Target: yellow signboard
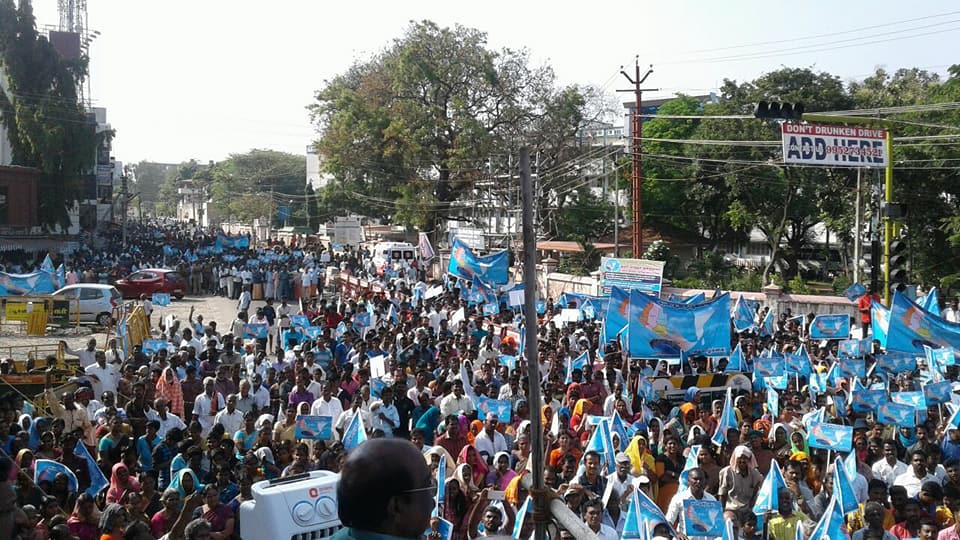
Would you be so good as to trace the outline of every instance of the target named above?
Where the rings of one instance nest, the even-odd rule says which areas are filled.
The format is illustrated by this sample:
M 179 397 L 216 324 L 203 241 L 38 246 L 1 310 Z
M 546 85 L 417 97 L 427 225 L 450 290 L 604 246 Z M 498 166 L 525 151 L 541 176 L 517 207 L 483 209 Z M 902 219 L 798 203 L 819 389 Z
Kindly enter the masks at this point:
M 29 312 L 43 312 L 45 308 L 44 303 L 18 302 L 12 302 L 8 300 L 5 307 L 5 321 L 18 321 L 27 322 L 29 317 Z

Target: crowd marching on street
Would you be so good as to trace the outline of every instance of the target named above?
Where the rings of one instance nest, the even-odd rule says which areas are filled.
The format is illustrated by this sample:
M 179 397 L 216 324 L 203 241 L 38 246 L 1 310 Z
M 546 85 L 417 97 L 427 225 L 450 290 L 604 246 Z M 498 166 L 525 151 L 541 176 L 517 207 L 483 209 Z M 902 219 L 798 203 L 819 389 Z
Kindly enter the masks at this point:
M 236 318 L 221 322 L 194 312 L 187 320 L 153 320 L 153 338 L 127 351 L 92 338 L 84 350 L 68 351 L 80 361 L 77 391 L 56 393 L 50 385 L 41 408 L 12 390 L 0 399 L 4 457 L 0 461 L 0 533 L 23 539 L 201 538 L 225 540 L 242 536 L 238 506 L 251 498 L 252 483 L 318 470 L 339 471 L 350 453 L 366 439 L 401 438 L 416 444 L 442 493 L 437 515 L 450 523 L 452 540 L 510 534 L 527 539 L 533 526 L 524 477 L 531 474 L 531 417 L 542 420 L 546 486 L 601 539 L 635 538 L 639 527 L 656 540 L 791 540 L 851 537 L 855 540 L 960 540 L 960 430 L 951 412 L 957 395 L 910 410 L 910 422 L 890 423 L 876 409 L 858 405 L 857 393 L 914 394 L 957 378 L 957 366 L 916 365 L 894 372 L 882 368 L 877 343 L 864 355 L 862 374 L 839 370 L 838 342 L 809 339 L 811 318 L 753 308 L 754 327 L 733 334 L 730 358 L 685 357 L 680 361 L 632 359 L 617 339 L 603 343 L 603 320 L 586 316 L 560 324 L 555 316 L 578 305 L 574 297 L 546 298 L 536 331 L 520 331 L 510 301 L 488 315 L 467 291 L 471 284 L 446 277 L 429 278 L 422 260 L 378 269 L 367 251 L 324 244 L 218 245 L 216 234 L 155 224 L 135 229 L 125 250 L 111 237 L 96 250 L 80 249 L 66 263 L 68 282 L 108 281 L 142 267 L 176 267 L 189 284 L 188 295 L 223 295 L 237 300 Z M 752 388 L 710 391 L 691 385 L 672 395 L 650 389 L 652 381 L 671 376 L 721 376 L 735 373 L 754 379 Z M 779 384 L 754 374 L 763 358 L 798 358 L 808 366 Z M 529 403 L 523 348 L 535 336 L 538 342 L 542 403 Z M 322 294 L 340 272 L 369 279 L 371 288 L 340 288 L 330 297 Z M 824 443 L 835 426 L 849 428 L 851 449 Z M 716 506 L 715 523 L 702 524 L 690 501 Z M 870 330 L 870 292 L 858 303 L 865 332 Z M 27 271 L 33 260 L 6 260 L 9 271 Z M 307 429 L 306 419 L 318 418 L 322 429 Z

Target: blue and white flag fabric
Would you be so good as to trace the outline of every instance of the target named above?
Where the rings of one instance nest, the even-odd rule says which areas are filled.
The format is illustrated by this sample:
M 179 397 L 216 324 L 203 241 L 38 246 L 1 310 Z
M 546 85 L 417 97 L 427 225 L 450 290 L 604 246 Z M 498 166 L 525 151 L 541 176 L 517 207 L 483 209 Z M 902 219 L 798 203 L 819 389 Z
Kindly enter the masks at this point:
M 747 372 L 748 370 L 742 349 L 742 345 L 739 341 L 730 356 L 728 362 L 724 371 L 727 373 L 740 372 L 740 373 Z
M 728 386 L 725 398 L 722 412 L 718 424 L 717 428 L 710 441 L 718 447 L 727 442 L 727 433 L 729 429 L 737 429 L 738 425 L 734 411 L 732 396 L 732 389 Z
M 960 324 L 948 322 L 944 319 L 924 310 L 906 296 L 896 291 L 892 301 L 890 313 L 886 347 L 888 351 L 894 351 L 914 353 L 922 353 L 924 344 L 932 348 L 945 347 L 960 348 Z
M 522 532 L 525 520 L 528 515 L 532 513 L 532 498 L 528 495 L 524 502 L 519 509 L 515 518 L 515 522 L 511 537 L 517 540 L 522 540 Z
M 62 287 L 67 284 L 66 280 L 65 269 L 63 262 L 56 268 L 56 276 L 57 288 Z
M 842 293 L 846 298 L 852 302 L 855 302 L 867 292 L 865 287 L 859 283 L 853 283 Z
M 879 342 L 880 346 L 886 348 L 887 344 L 887 335 L 889 327 L 890 317 L 890 309 L 873 300 L 871 303 L 871 338 Z
M 568 356 L 566 370 L 565 384 L 569 384 L 573 382 L 572 374 L 574 370 L 579 369 L 583 371 L 587 364 L 588 356 L 589 351 L 585 351 L 577 357 L 578 358 L 571 360 Z
M 927 407 L 923 391 L 907 391 L 903 392 L 892 392 L 890 395 L 890 402 L 909 406 L 916 410 L 926 409 Z
M 101 470 L 84 445 L 82 441 L 78 441 L 73 451 L 74 455 L 84 460 L 87 465 L 90 482 L 90 486 L 84 491 L 92 496 L 96 496 L 101 490 L 109 485 L 109 482 Z
M 612 447 L 612 441 L 609 418 L 603 416 L 592 434 L 587 446 L 587 451 L 592 450 L 598 453 L 606 464 L 607 474 L 614 472 L 615 465 L 614 460 L 615 452 Z
M 723 534 L 723 508 L 720 502 L 716 500 L 699 500 L 691 497 L 683 500 L 683 522 L 686 533 L 692 537 L 703 536 L 711 538 L 717 538 Z
M 691 355 L 726 356 L 730 353 L 731 331 L 729 316 L 729 293 L 703 304 L 692 306 L 663 302 L 638 290 L 631 290 L 629 303 L 628 348 L 631 356 L 641 358 L 677 358 L 680 354 Z
M 34 463 L 35 468 L 34 473 L 34 483 L 39 486 L 41 482 L 49 482 L 52 487 L 56 475 L 62 473 L 67 476 L 68 482 L 68 491 L 74 493 L 78 491 L 78 481 L 73 471 L 63 464 L 56 461 L 45 459 L 37 459 Z
M 939 369 L 947 366 L 956 365 L 956 357 L 955 350 L 951 347 L 932 348 L 928 346 L 924 345 L 924 349 L 928 364 L 935 364 Z
M 828 314 L 816 316 L 810 326 L 809 337 L 812 339 L 847 339 L 850 334 L 850 317 L 846 314 Z
M 448 273 L 461 279 L 470 280 L 475 276 L 490 284 L 499 285 L 508 283 L 508 252 L 504 250 L 487 256 L 476 256 L 465 242 L 455 238 L 451 247 L 451 254 L 447 269 Z
M 365 428 L 362 421 L 360 412 L 359 411 L 353 416 L 344 433 L 342 443 L 344 447 L 347 451 L 354 449 L 362 443 L 367 440 L 367 436 Z
M 642 540 L 647 537 L 646 533 L 647 527 L 645 523 L 641 524 L 642 518 L 640 517 L 641 513 L 639 500 L 637 496 L 637 491 L 634 492 L 629 501 L 623 529 L 620 538 L 623 540 Z
M 609 301 L 604 320 L 602 336 L 604 344 L 614 341 L 621 332 L 628 326 L 630 302 L 629 291 L 613 286 L 610 294 Z
M 785 353 L 784 356 L 787 373 L 800 376 L 807 376 L 813 371 L 809 359 L 795 353 Z
M 911 427 L 915 427 L 916 423 L 916 409 L 907 405 L 891 402 L 884 402 L 877 410 L 877 422 L 881 424 L 896 426 Z
M 925 401 L 927 405 L 937 405 L 950 402 L 952 391 L 952 382 L 948 380 L 926 383 L 923 390 Z
M 779 418 L 779 395 L 777 391 L 772 388 L 768 388 L 766 398 L 767 412 L 774 418 Z
M 917 299 L 917 304 L 923 309 L 937 316 L 942 316 L 939 304 L 938 291 L 936 287 L 933 287 L 927 294 Z
M 243 339 L 266 339 L 268 336 L 268 325 L 263 323 L 248 323 L 243 325 Z
M 692 445 L 690 448 L 686 458 L 684 466 L 678 478 L 680 490 L 686 489 L 688 486 L 688 476 L 690 471 L 695 468 L 699 467 L 699 453 L 701 449 L 701 445 Z
M 491 413 L 497 416 L 499 422 L 510 424 L 511 420 L 512 401 L 506 400 L 498 400 L 481 396 L 477 396 L 476 402 L 476 406 L 479 418 L 486 418 L 486 415 Z
M 778 511 L 779 507 L 778 500 L 778 492 L 780 488 L 786 487 L 782 474 L 776 460 L 772 460 L 770 468 L 757 494 L 753 509 L 753 513 L 759 516 L 763 515 L 769 511 Z
M 822 517 L 815 527 L 810 537 L 811 540 L 849 540 L 849 536 L 845 528 L 845 523 L 841 506 L 837 499 L 836 490 L 834 495 L 831 499 Z
M 853 431 L 852 426 L 847 426 L 827 423 L 822 422 L 812 422 L 809 427 L 808 444 L 811 448 L 818 448 L 836 451 L 848 452 L 852 449 L 853 435 Z
M 883 372 L 893 375 L 905 372 L 911 372 L 917 370 L 917 361 L 914 353 L 894 353 L 878 354 L 876 358 L 876 371 Z
M 837 361 L 840 377 L 859 378 L 864 378 L 866 375 L 866 368 L 864 360 L 860 358 L 846 358 Z
M 856 478 L 858 471 L 857 457 L 855 452 L 851 452 L 844 458 L 843 463 L 844 467 L 847 474 L 848 478 Z
M 880 406 L 887 401 L 887 394 L 885 390 L 865 389 L 853 392 L 851 407 L 854 412 L 863 413 L 876 411 Z
M 656 401 L 657 397 L 652 383 L 646 376 L 640 376 L 638 380 L 637 393 L 645 402 L 651 402 Z
M 801 422 L 805 429 L 809 431 L 811 424 L 824 422 L 826 413 L 824 406 L 808 412 L 801 417 Z
M 837 498 L 843 514 L 845 514 L 856 511 L 859 507 L 859 503 L 852 487 L 852 482 L 848 475 L 846 468 L 841 457 L 837 456 L 834 461 L 833 482 L 833 493 Z
M 446 470 L 447 464 L 445 455 L 441 455 L 437 470 L 437 491 L 435 499 L 435 515 L 439 515 L 440 507 L 445 501 Z
M 870 352 L 870 341 L 866 340 L 850 339 L 839 341 L 838 348 L 838 356 L 841 358 L 857 358 L 862 357 Z
M 611 438 L 614 433 L 618 436 L 619 444 L 612 449 L 616 452 L 624 451 L 629 443 L 630 441 L 630 437 L 627 431 L 627 427 L 617 411 L 615 410 L 610 422 Z
M 151 303 L 155 306 L 164 307 L 169 305 L 171 301 L 171 297 L 169 293 L 161 293 L 157 292 L 152 294 L 151 299 Z
M 759 329 L 759 333 L 761 337 L 770 337 L 774 335 L 774 320 L 773 309 L 768 310 L 762 321 Z
M 289 316 L 290 325 L 295 328 L 305 328 L 310 326 L 310 322 L 309 318 L 305 315 L 299 315 L 295 314 Z
M 755 326 L 754 318 L 754 314 L 742 295 L 735 301 L 732 317 L 735 332 L 742 332 L 750 329 Z
M 367 328 L 371 326 L 371 314 L 366 311 L 353 314 L 352 321 L 355 328 Z
M 948 429 L 960 429 L 960 407 L 955 407 L 952 403 L 948 403 L 946 406 L 951 413 L 947 423 Z
M 43 260 L 40 267 L 40 271 L 48 273 L 55 273 L 55 269 L 51 258 L 48 252 Z
M 498 303 L 484 303 L 482 306 L 482 314 L 487 317 L 491 316 L 496 315 L 500 312 Z
M 399 325 L 401 321 L 399 315 L 395 306 L 391 303 L 387 313 L 387 317 L 390 322 L 395 325 Z

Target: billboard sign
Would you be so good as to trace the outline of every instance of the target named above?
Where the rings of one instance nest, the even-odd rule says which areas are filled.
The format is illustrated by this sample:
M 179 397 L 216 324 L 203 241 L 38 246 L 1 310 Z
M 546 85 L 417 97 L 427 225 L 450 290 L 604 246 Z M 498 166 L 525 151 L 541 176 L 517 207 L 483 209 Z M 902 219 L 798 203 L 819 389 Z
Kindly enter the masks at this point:
M 626 291 L 633 290 L 638 290 L 659 298 L 665 262 L 640 259 L 630 259 L 603 257 L 600 265 L 602 295 L 609 295 L 612 286 L 616 286 Z
M 802 124 L 786 122 L 781 124 L 784 164 L 837 166 L 850 167 L 886 167 L 888 154 L 885 130 L 865 127 L 813 124 Z

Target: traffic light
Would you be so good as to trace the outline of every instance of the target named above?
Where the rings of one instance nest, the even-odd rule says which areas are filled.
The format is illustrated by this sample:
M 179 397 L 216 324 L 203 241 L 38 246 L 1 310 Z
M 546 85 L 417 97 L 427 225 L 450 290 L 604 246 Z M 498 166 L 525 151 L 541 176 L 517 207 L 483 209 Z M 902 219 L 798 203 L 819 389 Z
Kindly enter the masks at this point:
M 764 119 L 774 119 L 800 121 L 804 113 L 805 109 L 803 104 L 798 102 L 794 104 L 783 102 L 775 102 L 759 101 L 755 109 L 754 117 Z
M 896 291 L 903 292 L 906 290 L 908 281 L 907 263 L 908 259 L 907 248 L 907 242 L 904 240 L 893 240 L 890 245 L 890 249 L 889 266 L 890 270 L 889 275 L 889 284 L 891 295 Z
M 861 260 L 860 266 L 864 276 L 868 276 L 868 282 L 873 291 L 877 291 L 881 290 L 879 284 L 881 276 L 880 271 L 882 267 L 882 249 L 881 242 L 875 240 L 864 245 L 865 250 Z

